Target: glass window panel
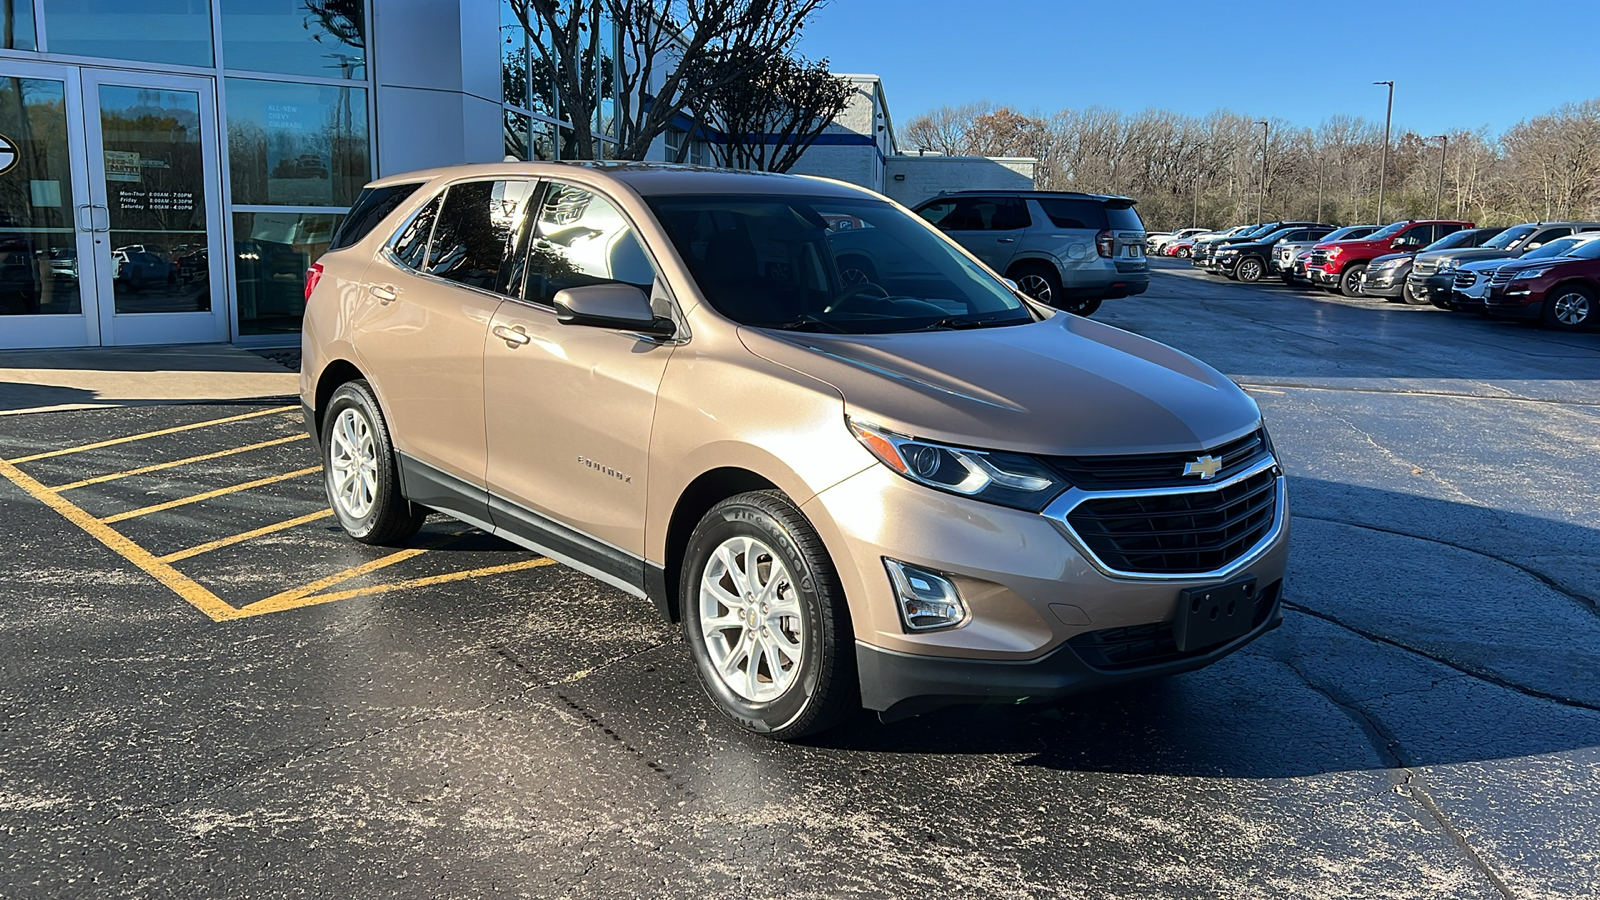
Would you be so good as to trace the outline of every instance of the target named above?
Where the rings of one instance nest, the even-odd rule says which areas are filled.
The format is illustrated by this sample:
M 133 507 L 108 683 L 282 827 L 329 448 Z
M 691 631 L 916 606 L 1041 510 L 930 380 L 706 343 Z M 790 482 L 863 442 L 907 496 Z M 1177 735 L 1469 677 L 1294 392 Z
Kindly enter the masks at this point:
M 601 40 L 596 62 L 598 72 L 596 81 L 599 95 L 597 99 L 594 128 L 597 135 L 614 136 L 616 124 L 615 76 L 617 36 L 617 27 L 605 14 L 603 6 L 600 30 Z
M 433 200 L 416 213 L 397 238 L 392 248 L 395 255 L 401 264 L 414 270 L 420 270 L 426 257 L 428 241 L 432 233 L 443 200 L 442 196 Z
M 82 313 L 74 213 L 76 207 L 72 187 L 65 108 L 65 85 L 58 81 L 0 77 L 0 132 L 16 146 L 15 155 L 0 161 L 0 167 L 9 166 L 0 177 L 0 315 L 78 314 Z
M 299 333 L 304 309 L 305 270 L 328 249 L 330 238 L 341 217 L 333 213 L 257 213 L 234 213 L 235 256 L 240 334 L 248 335 Z
M 103 150 L 115 308 L 116 313 L 198 312 L 211 310 L 207 220 L 208 204 L 201 133 L 200 96 L 195 92 L 106 85 L 99 87 L 101 142 Z
M 425 273 L 483 290 L 506 293 L 511 268 L 507 263 L 525 217 L 525 207 L 535 185 L 532 181 L 499 180 L 458 184 L 450 187 L 430 245 Z
M 542 115 L 555 116 L 556 110 L 552 73 L 549 61 L 530 40 L 527 27 L 519 17 L 510 0 L 500 0 L 500 17 L 503 91 L 505 103 Z M 529 10 L 529 23 L 537 28 L 537 14 Z M 529 4 L 516 4 L 527 9 Z
M 539 161 L 552 161 L 556 160 L 555 147 L 555 136 L 556 126 L 551 123 L 535 119 L 532 123 L 531 138 L 531 148 L 532 154 L 529 159 Z
M 529 160 L 529 144 L 530 118 L 508 109 L 503 112 L 503 139 L 505 156 L 520 160 Z
M 210 67 L 213 63 L 211 14 L 209 0 L 44 0 L 44 15 L 51 52 L 57 53 Z
M 344 217 L 335 233 L 330 249 L 341 249 L 361 241 L 402 204 L 422 185 L 418 182 L 363 189 L 354 206 Z
M 552 182 L 541 202 L 530 253 L 528 299 L 549 305 L 559 290 L 585 285 L 618 282 L 632 284 L 649 292 L 656 276 L 652 263 L 627 220 L 605 199 L 589 191 Z
M 36 50 L 36 39 L 33 10 L 33 0 L 0 0 L 0 46 L 5 49 L 28 50 Z
M 365 89 L 228 78 L 226 84 L 230 169 L 234 203 L 257 205 L 350 206 L 371 177 Z
M 229 69 L 357 79 L 366 78 L 366 45 L 365 0 L 221 0 L 223 63 Z

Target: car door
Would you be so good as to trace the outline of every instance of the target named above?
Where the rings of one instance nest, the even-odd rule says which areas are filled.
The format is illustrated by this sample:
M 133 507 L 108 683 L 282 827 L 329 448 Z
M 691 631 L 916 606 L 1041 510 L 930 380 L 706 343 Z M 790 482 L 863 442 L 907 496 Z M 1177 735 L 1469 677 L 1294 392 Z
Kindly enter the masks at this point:
M 919 214 L 997 272 L 1004 273 L 1018 249 L 1019 240 L 1031 221 L 1026 202 L 1019 198 L 1005 197 L 970 197 L 963 196 L 934 201 L 918 209 Z
M 454 184 L 419 209 L 369 267 L 365 277 L 366 304 L 356 329 L 358 352 L 383 404 L 401 464 L 407 496 L 418 503 L 480 521 L 487 520 L 487 445 L 483 401 L 484 345 L 491 318 L 506 292 L 507 250 L 513 224 L 534 184 L 532 180 L 471 180 Z
M 603 283 L 627 283 L 648 291 L 664 315 L 671 312 L 671 299 L 647 250 L 618 204 L 593 190 L 560 181 L 547 181 L 530 223 L 524 295 L 501 306 L 492 321 L 484 358 L 491 516 L 494 523 L 567 563 L 625 587 L 642 584 L 648 451 L 658 388 L 675 344 L 609 329 L 559 324 L 552 301 L 560 289 Z

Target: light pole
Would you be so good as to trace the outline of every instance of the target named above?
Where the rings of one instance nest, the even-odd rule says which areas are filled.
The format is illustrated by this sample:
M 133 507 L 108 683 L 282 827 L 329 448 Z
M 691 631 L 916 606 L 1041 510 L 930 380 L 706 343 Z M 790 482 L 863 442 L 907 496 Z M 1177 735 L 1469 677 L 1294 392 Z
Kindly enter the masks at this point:
M 1317 158 L 1318 163 L 1317 174 L 1317 207 L 1316 220 L 1321 223 L 1323 214 L 1323 180 L 1324 164 L 1325 158 L 1323 153 L 1319 151 Z
M 1384 140 L 1381 153 L 1379 193 L 1376 222 L 1380 227 L 1384 224 L 1383 217 L 1384 197 L 1386 184 L 1387 164 L 1387 154 L 1389 147 L 1394 87 L 1395 81 L 1376 81 L 1373 85 L 1386 85 L 1388 89 L 1388 102 L 1385 125 Z
M 1435 219 L 1440 217 L 1442 206 L 1442 197 L 1448 140 L 1448 135 L 1441 135 L 1437 137 L 1441 142 L 1441 154 L 1439 168 L 1438 186 L 1436 196 Z
M 1267 159 L 1269 123 L 1265 120 L 1261 120 L 1255 123 L 1263 127 L 1263 141 L 1260 172 L 1260 189 L 1258 195 L 1258 222 L 1264 221 L 1263 209 L 1266 190 L 1266 179 L 1265 172 Z

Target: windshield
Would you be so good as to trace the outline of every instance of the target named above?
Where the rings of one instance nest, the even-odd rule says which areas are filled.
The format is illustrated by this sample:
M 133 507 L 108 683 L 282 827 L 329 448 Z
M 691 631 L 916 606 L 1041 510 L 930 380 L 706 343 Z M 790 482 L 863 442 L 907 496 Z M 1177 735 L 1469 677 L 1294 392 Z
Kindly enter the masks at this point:
M 1534 225 L 1519 225 L 1508 229 L 1502 232 L 1494 238 L 1482 245 L 1486 248 L 1499 249 L 1510 249 L 1520 244 L 1528 237 L 1536 231 L 1538 226 Z
M 1368 235 L 1374 230 L 1373 226 L 1364 225 L 1362 226 L 1349 226 L 1335 230 L 1320 240 L 1324 242 L 1359 239 Z
M 1471 246 L 1476 233 L 1470 230 L 1456 232 L 1441 238 L 1422 248 L 1422 252 L 1449 249 L 1467 246 Z
M 1564 255 L 1581 243 L 1586 243 L 1585 239 L 1577 236 L 1568 236 L 1545 243 L 1523 255 L 1522 259 L 1538 259 Z
M 1403 221 L 1394 223 L 1368 235 L 1366 239 L 1376 241 L 1391 237 L 1398 233 L 1410 225 L 1410 222 Z
M 1017 294 L 927 226 L 888 203 L 870 199 L 767 195 L 709 195 L 705 196 L 658 196 L 646 198 L 709 303 L 720 313 L 743 325 L 821 332 L 859 334 L 1012 325 L 1036 321 Z
M 1564 255 L 1572 258 L 1583 259 L 1600 259 L 1600 240 L 1585 240 Z

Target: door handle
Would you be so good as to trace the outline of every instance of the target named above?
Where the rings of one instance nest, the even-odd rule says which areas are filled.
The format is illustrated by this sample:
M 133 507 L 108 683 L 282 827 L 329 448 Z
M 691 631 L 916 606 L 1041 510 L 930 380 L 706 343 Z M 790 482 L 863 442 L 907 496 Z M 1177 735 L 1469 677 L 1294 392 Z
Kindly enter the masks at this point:
M 79 231 L 92 233 L 94 229 L 93 219 L 92 206 L 87 204 L 83 204 L 76 207 L 76 224 Z
M 506 342 L 508 346 L 512 348 L 530 343 L 531 338 L 520 325 L 512 327 L 497 324 L 492 330 L 493 334 Z
M 385 305 L 397 299 L 397 292 L 391 285 L 369 285 L 368 290 L 369 294 Z
M 89 205 L 90 212 L 91 230 L 96 233 L 108 233 L 110 229 L 109 208 L 103 205 Z
M 1000 243 L 1015 243 L 1016 239 L 1009 237 L 1003 237 L 996 240 Z

